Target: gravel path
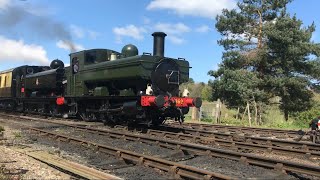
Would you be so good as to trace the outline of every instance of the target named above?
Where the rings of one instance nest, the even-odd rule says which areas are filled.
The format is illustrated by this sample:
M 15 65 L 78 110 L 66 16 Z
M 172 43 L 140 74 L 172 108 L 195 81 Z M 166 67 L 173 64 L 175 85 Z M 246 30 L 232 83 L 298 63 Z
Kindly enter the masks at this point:
M 12 144 L 13 142 L 20 141 L 16 139 L 20 139 L 21 135 L 18 131 L 5 126 L 4 137 L 8 140 L 4 141 L 1 141 L 0 150 L 0 179 L 58 179 L 72 179 L 69 175 L 63 173 L 51 167 L 32 158 L 24 154 L 15 151 L 13 146 L 8 146 L 5 144 Z

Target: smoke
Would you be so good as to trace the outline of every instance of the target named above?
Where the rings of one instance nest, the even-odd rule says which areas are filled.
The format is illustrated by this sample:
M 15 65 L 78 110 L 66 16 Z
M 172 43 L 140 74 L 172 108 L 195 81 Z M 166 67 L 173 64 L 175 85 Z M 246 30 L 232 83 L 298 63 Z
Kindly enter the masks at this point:
M 72 38 L 71 34 L 69 30 L 63 23 L 53 19 L 47 15 L 39 15 L 34 12 L 36 11 L 29 11 L 28 9 L 18 5 L 10 4 L 5 7 L 7 8 L 0 9 L 0 30 L 13 33 L 28 33 L 28 35 L 36 36 L 39 38 L 47 40 L 62 40 L 66 42 L 72 52 L 76 51 Z

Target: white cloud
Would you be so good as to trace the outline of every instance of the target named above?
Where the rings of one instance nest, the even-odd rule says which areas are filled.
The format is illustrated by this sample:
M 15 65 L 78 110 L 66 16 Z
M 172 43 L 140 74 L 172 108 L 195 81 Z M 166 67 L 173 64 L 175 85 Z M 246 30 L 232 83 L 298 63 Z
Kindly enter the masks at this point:
M 82 39 L 80 38 L 85 38 L 87 37 L 93 40 L 95 40 L 100 34 L 98 32 L 91 30 L 80 27 L 76 25 L 70 25 L 70 29 L 72 34 L 77 38 Z
M 0 42 L 1 46 L 0 51 L 0 62 L 6 62 L 11 61 L 15 62 L 32 63 L 39 65 L 48 65 L 49 63 L 45 49 L 41 46 L 33 44 L 25 44 L 23 40 L 18 40 L 7 39 L 6 37 L 0 36 Z
M 217 14 L 220 14 L 222 9 L 226 8 L 227 9 L 231 9 L 236 7 L 236 1 L 234 0 L 173 0 L 152 0 L 147 7 L 148 10 L 155 10 L 159 9 L 161 10 L 166 9 L 183 16 L 186 15 L 196 16 L 208 18 L 215 18 Z
M 181 37 L 184 33 L 187 33 L 191 31 L 191 28 L 186 25 L 182 23 L 171 24 L 169 23 L 158 23 L 154 25 L 155 32 L 156 31 L 160 31 L 164 32 L 168 34 L 168 40 L 172 42 L 173 44 L 177 44 L 178 45 L 183 44 L 186 40 Z
M 94 40 L 98 39 L 96 38 L 101 34 L 95 31 L 89 30 L 86 32 L 88 33 L 88 37 L 93 40 Z
M 195 29 L 195 31 L 201 33 L 205 33 L 209 31 L 210 29 L 207 25 L 203 25 Z
M 155 30 L 158 31 L 162 31 L 168 34 L 180 34 L 184 33 L 192 31 L 191 30 L 191 28 L 182 23 L 171 24 L 169 23 L 157 23 L 154 27 Z
M 151 23 L 151 19 L 147 17 L 144 16 L 143 19 L 143 23 L 146 24 L 150 24 Z
M 185 40 L 184 39 L 177 36 L 172 35 L 167 38 L 174 44 L 180 45 L 181 44 L 185 43 Z
M 71 29 L 73 35 L 74 33 L 75 37 L 79 38 L 83 38 L 85 35 L 85 33 L 83 29 L 78 26 L 74 25 L 70 25 L 70 29 Z
M 62 49 L 64 49 L 71 52 L 84 50 L 85 49 L 82 45 L 78 44 L 71 44 L 71 43 L 67 41 L 59 40 L 56 44 L 56 46 Z
M 5 9 L 9 6 L 10 2 L 10 0 L 0 0 L 0 10 Z
M 142 40 L 144 37 L 143 33 L 144 34 L 146 32 L 145 28 L 142 27 L 138 27 L 134 25 L 128 25 L 124 27 L 117 27 L 113 28 L 113 32 L 116 36 L 116 42 L 118 43 L 122 43 L 122 38 L 125 37 L 130 37 L 136 40 Z

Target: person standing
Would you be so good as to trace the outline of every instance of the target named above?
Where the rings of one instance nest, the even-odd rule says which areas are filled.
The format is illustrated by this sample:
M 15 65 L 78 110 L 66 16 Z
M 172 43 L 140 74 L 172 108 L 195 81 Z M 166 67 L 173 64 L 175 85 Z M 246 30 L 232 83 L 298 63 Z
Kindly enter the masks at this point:
M 314 142 L 319 141 L 319 134 L 320 120 L 320 116 L 318 116 L 318 117 L 312 120 L 309 124 L 310 128 L 311 128 L 310 137 L 312 141 L 312 142 L 316 143 Z
M 320 122 L 320 116 L 318 116 L 318 117 L 312 120 L 309 124 L 310 127 L 312 131 L 314 131 L 319 130 Z

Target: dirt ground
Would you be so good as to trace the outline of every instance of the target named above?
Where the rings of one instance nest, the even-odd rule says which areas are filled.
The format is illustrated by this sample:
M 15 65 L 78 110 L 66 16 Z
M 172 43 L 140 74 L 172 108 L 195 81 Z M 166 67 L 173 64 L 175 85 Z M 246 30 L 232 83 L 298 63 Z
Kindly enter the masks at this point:
M 3 126 L 5 130 L 1 136 L 0 134 L 0 179 L 44 179 L 42 180 L 51 179 L 71 179 L 71 176 L 70 176 L 55 169 L 24 154 L 16 151 L 18 143 L 17 140 L 20 136 L 19 131 L 11 129 L 7 126 Z

